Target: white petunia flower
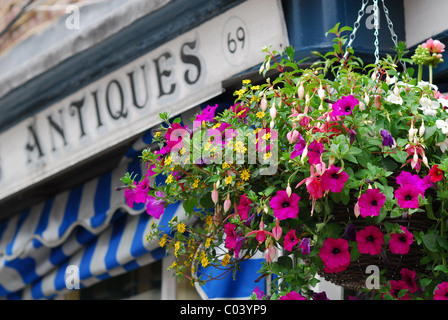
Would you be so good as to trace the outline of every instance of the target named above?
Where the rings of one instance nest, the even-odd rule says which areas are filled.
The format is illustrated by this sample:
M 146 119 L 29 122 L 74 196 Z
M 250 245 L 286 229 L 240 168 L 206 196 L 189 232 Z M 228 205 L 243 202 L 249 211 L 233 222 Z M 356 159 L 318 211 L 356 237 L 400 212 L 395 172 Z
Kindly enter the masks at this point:
M 448 150 L 448 138 L 446 139 L 442 142 L 435 144 L 438 146 L 439 146 L 442 152 L 443 153 L 447 152 L 445 151 Z
M 441 129 L 443 134 L 447 134 L 448 132 L 448 119 L 444 120 L 436 120 L 436 125 L 438 129 Z
M 419 100 L 421 107 L 422 108 L 418 108 L 423 111 L 423 114 L 432 116 L 436 116 L 437 115 L 437 111 L 436 111 L 440 106 L 439 102 L 437 101 L 435 101 L 427 97 L 423 97 L 419 99 Z

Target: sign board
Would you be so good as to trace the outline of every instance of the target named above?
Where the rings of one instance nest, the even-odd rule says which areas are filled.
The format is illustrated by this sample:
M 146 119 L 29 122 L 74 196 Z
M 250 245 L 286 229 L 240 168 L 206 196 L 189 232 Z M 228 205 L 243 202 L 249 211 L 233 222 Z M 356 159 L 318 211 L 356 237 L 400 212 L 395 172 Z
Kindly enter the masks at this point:
M 249 0 L 200 25 L 196 28 L 172 40 L 83 88 L 0 134 L 0 200 L 90 158 L 155 126 L 161 121 L 157 115 L 161 112 L 177 115 L 221 93 L 221 82 L 262 62 L 265 56 L 261 49 L 265 46 L 272 46 L 276 50 L 281 50 L 289 44 L 280 0 Z

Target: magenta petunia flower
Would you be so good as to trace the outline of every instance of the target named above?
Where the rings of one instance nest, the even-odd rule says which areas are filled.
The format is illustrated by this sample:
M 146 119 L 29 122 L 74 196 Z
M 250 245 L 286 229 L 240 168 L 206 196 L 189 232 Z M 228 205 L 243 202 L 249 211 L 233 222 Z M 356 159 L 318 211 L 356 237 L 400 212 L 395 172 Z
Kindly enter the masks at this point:
M 284 248 L 290 252 L 292 252 L 293 247 L 300 242 L 295 233 L 295 230 L 291 230 L 285 235 L 283 244 Z
M 424 195 L 426 189 L 432 185 L 432 184 L 428 183 L 425 179 L 421 179 L 417 174 L 413 174 L 409 172 L 403 171 L 397 176 L 396 181 L 398 185 L 403 186 L 409 184 L 416 186 L 421 194 Z
M 358 244 L 358 249 L 360 253 L 365 254 L 376 255 L 380 253 L 384 242 L 384 235 L 377 227 L 373 226 L 368 226 L 356 233 L 356 240 Z
M 194 129 L 201 126 L 204 121 L 206 121 L 205 122 L 214 120 L 215 114 L 215 112 L 218 107 L 217 103 L 215 106 L 208 106 L 205 108 L 203 110 L 200 114 L 197 115 L 194 121 L 193 128 Z
M 409 300 L 409 294 L 407 291 L 406 294 L 402 297 L 398 298 L 398 295 L 401 290 L 408 289 L 408 288 L 405 281 L 401 280 L 391 280 L 390 282 L 391 288 L 389 292 L 391 295 L 400 300 Z
M 410 246 L 413 242 L 413 234 L 407 230 L 407 228 L 401 225 L 401 229 L 405 232 L 403 233 L 396 233 L 390 234 L 391 238 L 389 242 L 389 247 L 392 253 L 399 254 L 406 254 L 409 252 Z
M 419 208 L 419 201 L 418 197 L 421 193 L 419 187 L 413 184 L 406 184 L 401 187 L 397 189 L 396 189 L 394 193 L 397 200 L 398 204 L 401 208 Z
M 347 95 L 349 96 L 344 96 L 340 99 L 336 101 L 337 102 L 332 105 L 332 116 L 342 116 L 351 114 L 352 111 L 355 106 L 359 104 L 359 101 L 352 95 Z
M 149 180 L 145 177 L 138 183 L 136 188 L 134 192 L 134 201 L 137 203 L 146 203 L 148 195 L 149 187 Z
M 294 149 L 291 153 L 291 159 L 293 159 L 298 156 L 300 156 L 303 152 L 306 146 L 306 142 L 299 132 L 297 140 L 294 146 Z
M 361 195 L 358 201 L 360 212 L 361 217 L 375 216 L 379 216 L 381 208 L 384 204 L 387 198 L 381 193 L 379 189 L 375 189 L 368 189 L 367 192 Z
M 237 208 L 238 212 L 238 214 L 243 221 L 248 219 L 248 217 L 251 207 L 251 200 L 248 198 L 247 198 L 246 194 L 243 194 L 240 199 L 240 202 Z
M 322 143 L 320 143 L 315 140 L 313 140 L 310 144 L 307 149 L 308 154 L 307 152 L 308 160 L 309 164 L 317 164 L 321 163 L 321 156 L 323 152 L 324 147 Z
M 265 296 L 264 291 L 263 291 L 258 287 L 260 286 L 256 286 L 252 292 L 253 293 L 255 293 L 257 300 L 262 300 Z
M 163 199 L 159 199 L 157 198 L 162 198 L 166 196 L 161 191 L 157 191 L 156 196 L 157 197 L 147 196 L 146 211 L 149 215 L 153 216 L 155 219 L 159 219 L 164 212 L 166 203 Z
M 246 118 L 247 113 L 249 110 L 249 108 L 248 107 L 244 107 L 242 106 L 238 103 L 230 107 L 230 109 L 235 113 L 235 117 L 234 115 L 233 118 L 237 117 L 238 118 Z
M 436 300 L 448 300 L 448 282 L 443 282 L 438 285 L 437 288 L 434 293 L 433 299 Z
M 275 196 L 271 199 L 269 203 L 274 212 L 274 216 L 278 218 L 279 220 L 283 220 L 289 218 L 296 218 L 299 212 L 299 204 L 300 196 L 294 193 L 289 197 L 285 189 L 277 191 Z
M 325 190 L 329 190 L 335 193 L 337 193 L 341 192 L 343 188 L 345 183 L 348 179 L 349 177 L 347 173 L 343 171 L 339 171 L 342 169 L 333 165 L 330 169 L 326 170 L 324 174 L 322 175 L 321 182 L 325 189 Z
M 341 238 L 337 239 L 331 238 L 327 238 L 324 242 L 322 247 L 320 250 L 319 255 L 323 262 L 325 266 L 324 272 L 329 273 L 335 273 L 343 271 L 347 268 L 350 263 L 350 259 L 349 244 L 347 240 Z
M 400 272 L 401 275 L 401 279 L 405 282 L 410 293 L 416 292 L 418 289 L 417 284 L 415 280 L 416 276 L 416 272 L 413 271 L 406 268 L 403 268 Z
M 306 300 L 306 298 L 301 296 L 300 294 L 295 291 L 291 291 L 285 295 L 280 297 L 279 300 Z
M 183 145 L 182 141 L 184 136 L 188 133 L 188 127 L 183 127 L 181 124 L 177 123 L 173 123 L 169 129 L 167 131 L 165 135 L 165 139 L 167 140 L 167 146 L 170 151 L 172 150 L 176 151 L 182 149 Z

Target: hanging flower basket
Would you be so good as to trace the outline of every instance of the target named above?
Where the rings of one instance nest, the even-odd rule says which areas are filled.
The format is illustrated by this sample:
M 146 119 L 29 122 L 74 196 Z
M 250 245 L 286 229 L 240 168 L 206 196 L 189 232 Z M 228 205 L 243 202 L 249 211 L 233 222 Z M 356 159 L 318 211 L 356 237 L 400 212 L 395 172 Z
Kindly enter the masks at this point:
M 138 182 L 130 172 L 122 179 L 128 186 L 125 195 L 129 204 L 144 202 L 148 213 L 159 220 L 167 204 L 181 201 L 187 215 L 196 219 L 193 224 L 174 218 L 166 226 L 155 223 L 147 241 L 157 241 L 178 259 L 170 268 L 178 277 L 187 277 L 194 283 L 201 283 L 237 273 L 242 262 L 261 252 L 266 260 L 259 272 L 259 279 L 271 278 L 271 285 L 263 295 L 254 283 L 253 299 L 322 298 L 323 293 L 314 291 L 320 275 L 335 283 L 350 289 L 375 292 L 378 299 L 432 299 L 447 298 L 448 285 L 447 250 L 447 219 L 448 183 L 445 176 L 448 169 L 448 112 L 448 100 L 432 83 L 421 81 L 422 68 L 435 68 L 442 60 L 443 44 L 432 39 L 418 47 L 411 59 L 406 57 L 404 42 L 396 46 L 397 54 L 366 65 L 347 44 L 346 33 L 353 29 L 337 25 L 327 33 L 334 38 L 334 51 L 323 54 L 315 53 L 316 61 L 308 68 L 303 61 L 295 62 L 293 47 L 279 53 L 265 47 L 266 59 L 259 71 L 265 77 L 268 70 L 277 70 L 277 75 L 258 84 L 243 80 L 241 89 L 235 92 L 235 105 L 221 112 L 217 111 L 218 106 L 209 106 L 193 118 L 193 127 L 187 128 L 178 118 L 172 120 L 168 114 L 160 114 L 163 124 L 155 132 L 157 147 L 145 150 L 141 159 L 148 164 L 148 173 Z M 156 184 L 151 182 L 157 176 L 166 183 Z

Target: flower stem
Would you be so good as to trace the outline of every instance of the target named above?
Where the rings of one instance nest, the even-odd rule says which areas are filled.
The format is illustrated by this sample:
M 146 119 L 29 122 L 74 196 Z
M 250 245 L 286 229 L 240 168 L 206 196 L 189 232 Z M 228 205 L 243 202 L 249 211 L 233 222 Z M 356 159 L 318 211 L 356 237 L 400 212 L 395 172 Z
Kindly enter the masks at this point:
M 418 66 L 418 76 L 417 80 L 419 83 L 422 79 L 423 66 L 424 65 L 420 64 Z
M 432 84 L 433 82 L 433 66 L 431 65 L 429 65 L 429 83 Z

